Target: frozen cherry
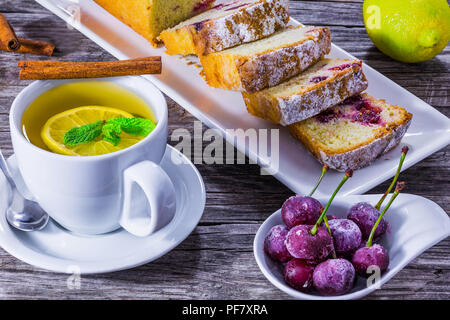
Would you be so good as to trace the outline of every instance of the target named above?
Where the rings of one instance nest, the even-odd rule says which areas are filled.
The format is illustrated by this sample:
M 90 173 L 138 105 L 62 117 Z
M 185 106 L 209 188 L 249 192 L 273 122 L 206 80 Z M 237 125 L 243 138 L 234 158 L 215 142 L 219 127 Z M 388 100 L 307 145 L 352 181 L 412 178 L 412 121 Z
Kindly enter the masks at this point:
M 287 200 L 284 203 L 281 210 L 281 215 L 284 222 L 289 229 L 295 226 L 302 224 L 314 224 L 317 220 L 322 212 L 323 208 L 320 202 L 312 197 L 312 196 L 320 184 L 324 176 L 328 170 L 328 165 L 323 165 L 322 172 L 315 186 L 308 196 L 304 197 L 299 195 L 291 197 Z
M 277 225 L 272 227 L 269 232 L 265 239 L 264 244 L 264 251 L 273 259 L 280 262 L 285 262 L 293 258 L 289 253 L 286 248 L 285 241 L 289 230 L 283 225 Z
M 358 226 L 352 221 L 347 219 L 335 219 L 329 221 L 329 226 L 331 230 L 334 241 L 334 245 L 335 249 L 338 254 L 347 255 L 352 253 L 360 247 L 362 239 L 362 235 L 360 230 Z
M 329 296 L 336 296 L 346 294 L 353 288 L 355 277 L 355 270 L 352 264 L 344 259 L 341 258 L 337 259 L 330 259 L 320 264 L 315 268 L 313 276 L 313 283 L 315 288 L 324 295 Z
M 284 277 L 287 284 L 293 288 L 303 292 L 306 292 L 310 290 L 312 286 L 312 282 L 314 267 L 304 261 L 300 259 L 293 259 L 286 263 L 284 270 Z
M 374 239 L 375 232 L 384 215 L 400 192 L 404 189 L 405 183 L 403 182 L 398 182 L 395 191 L 392 196 L 390 200 L 374 225 L 369 236 L 366 246 L 359 249 L 353 254 L 352 262 L 356 270 L 361 276 L 365 276 L 367 277 L 370 273 L 369 267 L 374 266 L 379 268 L 381 272 L 387 270 L 389 263 L 389 255 L 386 249 L 380 245 L 376 244 L 372 245 L 373 237 Z
M 389 255 L 386 249 L 382 246 L 378 244 L 375 244 L 370 247 L 364 247 L 357 250 L 354 254 L 352 260 L 353 265 L 357 273 L 363 277 L 367 277 L 371 274 L 368 270 L 370 266 L 375 266 L 379 268 L 382 273 L 388 268 L 389 264 Z
M 331 230 L 328 230 L 320 226 L 326 217 L 326 213 L 337 193 L 347 180 L 352 176 L 353 172 L 352 170 L 348 170 L 340 183 L 332 195 L 314 226 L 308 225 L 299 225 L 292 228 L 289 232 L 286 238 L 286 247 L 290 254 L 295 258 L 317 261 L 319 261 L 325 258 L 331 253 L 335 255 L 334 250 L 333 239 L 331 235 Z M 327 226 L 328 220 L 325 220 Z
M 318 227 L 316 234 L 312 236 L 311 231 L 313 227 L 312 225 L 299 225 L 290 230 L 286 238 L 286 247 L 289 253 L 295 258 L 310 260 L 322 260 L 328 256 L 333 250 L 333 239 L 325 228 L 321 227 Z
M 285 201 L 282 207 L 281 211 L 281 215 L 284 222 L 289 229 L 295 226 L 302 224 L 309 224 L 311 225 L 315 223 L 319 217 L 323 208 L 323 207 L 319 201 L 311 197 L 305 197 L 297 195 L 292 197 Z
M 363 239 L 367 239 L 375 223 L 380 215 L 380 212 L 367 202 L 361 202 L 354 205 L 349 211 L 347 218 L 352 221 L 358 226 L 361 231 Z M 387 228 L 385 220 L 381 220 L 379 225 L 375 233 L 375 237 L 379 237 L 385 233 Z
M 367 239 L 375 223 L 380 215 L 380 209 L 382 204 L 389 193 L 395 185 L 399 176 L 403 164 L 409 149 L 406 145 L 402 149 L 399 164 L 395 175 L 391 184 L 379 201 L 374 207 L 369 204 L 364 202 L 355 204 L 350 210 L 348 214 L 347 218 L 355 222 L 361 230 L 363 237 L 363 239 Z M 379 225 L 375 231 L 374 237 L 377 238 L 385 233 L 387 228 L 387 223 L 383 220 L 379 221 Z

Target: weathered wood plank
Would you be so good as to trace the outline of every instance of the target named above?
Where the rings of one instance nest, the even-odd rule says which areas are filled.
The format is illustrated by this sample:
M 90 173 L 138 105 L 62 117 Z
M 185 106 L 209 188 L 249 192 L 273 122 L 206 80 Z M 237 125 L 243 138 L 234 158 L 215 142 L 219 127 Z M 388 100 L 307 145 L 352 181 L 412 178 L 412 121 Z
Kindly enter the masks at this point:
M 179 247 L 155 262 L 130 270 L 101 275 L 82 276 L 80 290 L 68 290 L 66 284 L 67 276 L 38 270 L 21 263 L 16 260 L 7 259 L 7 263 L 2 262 L 8 257 L 0 253 L 2 280 L 0 296 L 14 298 L 44 297 L 49 298 L 116 299 L 151 299 L 238 299 L 242 298 L 261 299 L 287 299 L 288 297 L 270 284 L 261 274 L 250 250 L 253 237 L 258 225 L 229 224 L 231 225 L 201 226 Z M 446 258 L 442 252 L 450 243 L 446 240 L 429 250 L 435 257 L 435 261 L 426 258 L 426 266 L 420 257 L 380 290 L 375 292 L 370 298 L 393 299 L 405 299 L 424 298 L 443 299 L 448 298 L 449 273 L 450 263 L 443 264 L 442 260 Z M 27 285 L 18 285 L 14 282 L 18 278 Z

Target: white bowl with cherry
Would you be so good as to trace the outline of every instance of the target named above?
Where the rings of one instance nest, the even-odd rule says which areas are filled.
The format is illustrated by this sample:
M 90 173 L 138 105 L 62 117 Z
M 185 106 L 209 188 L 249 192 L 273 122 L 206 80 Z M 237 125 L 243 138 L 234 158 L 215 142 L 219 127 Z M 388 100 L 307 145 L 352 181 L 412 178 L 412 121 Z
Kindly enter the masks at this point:
M 405 185 L 404 182 L 397 182 L 408 148 L 404 146 L 397 173 L 388 189 L 384 195 L 358 195 L 342 197 L 336 197 L 340 188 L 353 174 L 352 170 L 347 171 L 341 182 L 329 199 L 312 197 L 327 171 L 325 165 L 316 186 L 308 196 L 296 195 L 286 200 L 281 209 L 270 216 L 259 228 L 254 241 L 254 254 L 259 267 L 267 279 L 278 288 L 294 298 L 313 300 L 359 299 L 380 288 L 410 262 L 426 250 L 450 235 L 450 220 L 446 212 L 435 203 L 423 197 L 403 193 L 399 195 Z M 395 190 L 386 205 L 382 206 L 394 186 Z

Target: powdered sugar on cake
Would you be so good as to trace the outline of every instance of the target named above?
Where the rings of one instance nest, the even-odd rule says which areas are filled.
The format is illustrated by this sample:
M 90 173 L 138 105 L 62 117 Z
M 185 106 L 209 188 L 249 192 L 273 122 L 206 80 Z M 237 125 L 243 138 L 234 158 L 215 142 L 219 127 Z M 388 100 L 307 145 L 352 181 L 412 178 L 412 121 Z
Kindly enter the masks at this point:
M 239 0 L 217 5 L 209 10 L 162 32 L 160 38 L 164 41 L 168 54 L 195 54 L 199 56 L 221 51 L 235 46 L 264 38 L 287 26 L 289 19 L 288 0 Z
M 379 157 L 393 149 L 398 145 L 408 129 L 411 121 L 409 121 L 395 128 L 385 136 L 374 140 L 374 141 L 357 149 L 343 153 L 331 155 L 328 155 L 321 150 L 319 160 L 322 164 L 326 164 L 332 169 L 343 172 L 351 168 L 355 170 L 368 166 Z
M 305 145 L 318 159 L 321 163 L 326 164 L 331 168 L 340 171 L 344 171 L 351 168 L 358 169 L 368 166 L 379 157 L 397 146 L 406 132 L 413 116 L 400 107 L 386 104 L 384 100 L 377 100 L 365 93 L 350 98 L 339 105 L 333 107 L 310 119 L 300 122 L 289 127 L 291 133 Z
M 237 9 L 237 12 L 233 12 L 217 19 L 205 21 L 202 27 L 198 32 L 200 36 L 205 42 L 204 54 L 223 50 L 234 46 L 240 44 L 260 39 L 264 37 L 272 34 L 279 29 L 285 27 L 289 19 L 288 12 L 288 0 L 266 0 L 256 2 L 254 5 L 244 6 Z
M 281 115 L 280 124 L 287 125 L 295 123 L 311 117 L 330 107 L 338 104 L 347 98 L 357 94 L 366 89 L 368 85 L 367 81 L 360 68 L 360 65 L 354 65 L 342 71 L 338 70 L 331 71 L 326 69 L 319 70 L 318 74 L 314 74 L 310 79 L 316 79 L 321 76 L 322 81 L 310 81 L 310 85 L 306 84 L 301 88 L 303 92 L 287 97 L 279 97 L 278 100 Z
M 312 31 L 309 36 L 304 38 L 305 42 L 300 39 L 297 44 L 289 45 L 260 54 L 256 54 L 240 65 L 239 71 L 242 81 L 241 87 L 231 89 L 250 92 L 258 91 L 268 87 L 275 86 L 288 79 L 300 73 L 313 64 L 329 52 L 331 43 L 329 29 L 309 27 L 304 32 Z M 312 36 L 314 39 L 307 39 Z

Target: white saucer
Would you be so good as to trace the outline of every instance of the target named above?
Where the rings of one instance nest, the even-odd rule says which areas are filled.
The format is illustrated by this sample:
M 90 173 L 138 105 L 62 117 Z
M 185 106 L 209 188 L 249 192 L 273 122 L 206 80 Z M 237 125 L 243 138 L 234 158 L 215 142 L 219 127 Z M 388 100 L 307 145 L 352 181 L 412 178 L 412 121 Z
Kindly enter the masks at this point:
M 171 146 L 167 146 L 166 152 L 161 163 L 162 168 L 166 171 L 175 186 L 177 205 L 177 210 L 174 218 L 171 223 L 151 236 L 143 238 L 135 237 L 122 229 L 104 235 L 94 236 L 85 236 L 72 233 L 63 228 L 51 220 L 44 230 L 28 233 L 13 229 L 7 222 L 4 213 L 6 209 L 8 193 L 3 190 L 8 190 L 5 177 L 0 172 L 0 238 L 0 246 L 13 256 L 31 265 L 56 272 L 71 273 L 75 270 L 82 274 L 103 273 L 131 268 L 148 263 L 167 253 L 187 238 L 197 225 L 203 214 L 206 196 L 203 180 L 196 168 L 187 158 Z M 17 169 L 15 154 L 7 160 L 19 188 L 23 190 L 25 196 L 30 193 L 23 189 L 24 184 Z

